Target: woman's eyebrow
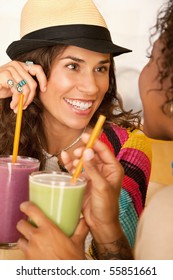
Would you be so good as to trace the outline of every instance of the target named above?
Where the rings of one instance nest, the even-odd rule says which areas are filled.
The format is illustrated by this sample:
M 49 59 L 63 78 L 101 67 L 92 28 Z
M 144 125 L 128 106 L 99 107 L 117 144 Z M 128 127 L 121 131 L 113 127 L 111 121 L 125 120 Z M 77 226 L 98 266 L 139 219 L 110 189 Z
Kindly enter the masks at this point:
M 65 56 L 67 57 L 62 57 L 61 60 L 70 59 L 76 62 L 86 63 L 85 62 L 85 60 L 79 58 L 74 56 Z M 104 59 L 106 60 L 102 60 L 97 63 L 99 64 L 103 64 L 110 63 L 110 59 Z

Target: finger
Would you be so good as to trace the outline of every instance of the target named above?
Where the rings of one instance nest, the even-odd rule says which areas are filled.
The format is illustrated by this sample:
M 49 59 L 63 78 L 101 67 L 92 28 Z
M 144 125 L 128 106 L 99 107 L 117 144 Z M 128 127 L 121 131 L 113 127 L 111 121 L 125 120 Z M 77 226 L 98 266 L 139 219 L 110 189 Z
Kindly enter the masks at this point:
M 12 95 L 12 101 L 10 103 L 10 108 L 16 113 L 17 113 L 18 107 L 19 102 L 20 94 L 23 94 L 24 97 L 23 102 L 23 108 L 24 110 L 27 106 L 26 105 L 26 99 L 27 101 L 29 94 L 30 96 L 30 90 L 28 85 L 27 84 L 26 80 L 22 79 L 24 80 L 22 80 L 11 89 Z
M 25 238 L 25 239 L 29 241 L 32 237 L 34 233 L 37 229 L 37 228 L 32 225 L 32 224 L 25 220 L 20 220 L 17 224 L 16 229 L 17 227 L 17 229 Z
M 30 60 L 26 60 L 28 61 L 25 61 L 26 70 L 29 74 L 30 72 L 31 67 L 34 65 L 34 62 Z
M 24 107 L 28 106 L 27 101 L 29 97 L 29 102 L 34 98 L 35 92 L 37 85 L 33 78 L 21 67 L 20 63 L 16 62 L 12 62 L 14 63 L 12 64 L 7 65 L 7 68 L 3 71 L 1 71 L 0 78 L 1 83 L 3 87 L 7 89 L 9 88 L 10 89 L 9 93 L 11 92 L 11 94 L 9 94 L 5 89 L 3 94 L 1 91 L 2 98 L 3 97 L 5 97 L 12 96 L 12 100 L 10 105 L 11 109 L 15 109 L 18 105 L 19 94 L 22 92 L 24 95 L 24 100 L 23 105 Z M 8 82 L 10 81 L 14 82 L 13 83 L 13 86 L 10 86 Z M 22 86 L 19 85 L 22 83 Z M 25 82 L 25 83 L 22 82 L 26 81 Z
M 89 228 L 86 223 L 84 218 L 81 218 L 77 227 L 75 231 L 75 232 L 71 238 L 73 241 L 75 243 L 83 247 L 86 237 L 89 231 Z
M 27 249 L 28 245 L 28 241 L 24 238 L 20 238 L 17 242 L 17 244 L 18 248 L 22 250 L 24 253 Z
M 105 196 L 106 197 L 108 198 L 113 189 L 117 188 L 118 192 L 119 192 L 121 184 L 122 174 L 122 169 L 120 164 L 119 163 L 117 168 L 113 163 L 107 164 L 107 172 L 106 177 L 103 170 L 98 169 L 97 162 L 95 159 L 95 155 L 93 150 L 91 149 L 86 149 L 83 154 L 83 165 L 85 172 L 92 183 L 93 181 L 93 186 L 92 190 L 93 194 L 98 196 L 97 199 L 105 200 Z M 107 177 L 109 177 L 110 175 L 110 179 L 108 181 Z
M 24 98 L 23 107 L 26 108 L 32 101 L 34 97 L 36 92 L 37 84 L 35 80 L 25 71 L 24 71 L 22 67 L 20 69 L 20 75 L 18 72 L 14 71 L 13 74 L 14 80 L 16 81 L 16 85 L 12 90 L 13 94 L 12 99 L 11 105 L 10 103 L 12 109 L 14 108 L 18 105 L 18 101 L 17 94 L 21 93 L 22 92 L 24 96 Z M 21 92 L 19 91 L 18 86 L 20 86 L 21 82 L 24 82 L 22 81 L 26 81 L 26 85 L 25 83 L 21 88 Z
M 66 151 L 62 151 L 61 154 L 61 158 L 66 169 L 70 172 L 72 171 L 73 167 L 73 162 L 70 156 Z
M 92 149 L 89 148 L 85 150 L 82 157 L 83 161 L 83 165 L 86 172 L 90 178 L 96 173 L 100 173 L 97 168 L 97 164 L 95 160 L 94 159 L 95 155 L 93 149 Z M 102 176 L 103 178 L 103 174 L 101 174 L 101 178 Z
M 0 67 L 0 82 L 3 88 L 8 89 L 8 88 L 12 88 L 14 86 L 14 82 L 17 82 L 15 81 L 14 81 L 13 70 L 17 72 L 16 69 L 9 64 L 7 64 L 2 67 Z M 9 81 L 12 81 L 13 83 L 13 85 L 11 85 L 7 82 Z
M 36 93 L 37 83 L 33 78 L 32 76 L 37 76 L 33 74 L 33 75 L 29 72 L 28 71 L 28 67 L 26 63 L 20 62 L 15 62 L 19 64 L 18 65 L 17 69 L 21 76 L 23 80 L 26 80 L 27 82 L 26 86 L 22 87 L 22 92 L 24 95 L 24 100 L 23 107 L 26 109 L 28 105 L 32 102 Z M 36 73 L 39 66 L 40 69 L 41 67 L 42 66 L 32 64 L 34 65 L 30 66 L 35 69 L 33 72 Z M 15 80 L 20 84 L 19 77 Z M 42 71 L 47 83 L 47 80 L 43 71 L 42 69 Z M 17 65 L 15 64 L 14 64 L 15 66 Z
M 80 148 L 76 148 L 73 153 L 74 153 L 75 156 L 79 158 L 81 157 L 85 148 L 86 147 L 78 147 Z
M 119 163 L 115 157 L 115 155 L 110 150 L 106 144 L 101 141 L 97 139 L 94 144 L 93 148 L 92 149 L 98 154 L 100 158 L 104 163 L 108 163 L 108 164 L 113 162 L 118 165 L 119 165 Z M 90 135 L 85 133 L 86 134 L 83 134 L 81 139 L 83 139 L 81 140 L 85 142 L 83 143 L 87 143 L 90 136 Z
M 67 165 L 71 162 L 71 158 L 69 154 L 67 153 L 69 152 L 63 151 L 61 153 L 61 159 L 62 159 L 64 164 Z
M 1 88 L 0 97 L 3 98 L 11 97 L 14 94 L 18 95 L 18 93 L 16 89 L 17 81 L 17 79 L 20 79 L 20 76 L 14 68 L 10 66 L 10 68 L 8 65 L 8 68 L 0 72 L 0 78 Z
M 20 206 L 20 210 L 24 213 L 39 227 L 44 225 L 46 221 L 50 221 L 49 220 L 43 212 L 33 203 L 29 201 L 25 202 L 23 202 Z
M 36 76 L 41 91 L 44 92 L 46 91 L 47 83 L 47 78 L 44 72 L 42 67 L 39 65 L 33 63 L 32 65 L 28 65 L 27 61 L 26 63 L 23 63 L 23 66 L 26 71 L 32 76 Z
M 8 88 L 7 84 L 7 80 L 10 79 L 14 80 L 14 81 L 16 85 L 21 81 L 26 79 L 27 83 L 23 88 L 22 86 L 22 92 L 24 95 L 24 100 L 23 107 L 26 108 L 32 101 L 35 95 L 36 91 L 37 84 L 35 80 L 34 80 L 32 76 L 36 76 L 37 79 L 39 83 L 40 89 L 42 91 L 46 91 L 47 79 L 43 70 L 41 66 L 39 65 L 33 65 L 28 73 L 28 67 L 25 63 L 21 62 L 13 61 L 9 63 L 8 63 L 2 67 L 1 66 L 0 75 L 0 82 L 2 86 L 3 87 Z M 13 110 L 17 107 L 18 103 L 18 98 L 16 93 L 13 87 L 12 93 L 14 96 L 12 99 L 11 107 Z M 5 90 L 4 93 L 0 93 L 4 95 L 5 95 Z
M 39 84 L 40 90 L 44 92 L 46 90 L 47 82 L 47 78 L 44 72 L 42 67 L 39 65 L 34 63 L 28 67 L 28 63 L 18 62 L 13 61 L 13 66 L 14 64 L 15 68 L 17 63 L 17 67 L 18 71 L 23 78 L 27 80 L 29 85 L 30 85 L 31 89 L 31 91 L 35 90 L 35 81 L 32 76 L 36 76 L 37 80 Z

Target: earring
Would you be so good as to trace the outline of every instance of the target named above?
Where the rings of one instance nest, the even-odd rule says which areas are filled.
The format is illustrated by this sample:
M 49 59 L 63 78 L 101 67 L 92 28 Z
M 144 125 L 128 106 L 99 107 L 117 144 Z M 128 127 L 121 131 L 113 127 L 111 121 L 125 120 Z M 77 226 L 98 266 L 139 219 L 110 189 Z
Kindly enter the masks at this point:
M 165 102 L 163 106 L 162 107 L 163 112 L 166 116 L 171 117 L 173 117 L 173 100 L 168 100 L 170 101 Z

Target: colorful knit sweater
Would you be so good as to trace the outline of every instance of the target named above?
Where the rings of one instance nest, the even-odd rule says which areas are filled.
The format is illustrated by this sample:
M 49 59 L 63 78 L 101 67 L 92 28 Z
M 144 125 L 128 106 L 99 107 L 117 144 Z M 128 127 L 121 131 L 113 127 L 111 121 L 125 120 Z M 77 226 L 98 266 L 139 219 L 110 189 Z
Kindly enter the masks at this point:
M 140 215 L 144 207 L 148 183 L 149 181 L 151 166 L 151 148 L 149 140 L 143 133 L 138 130 L 131 132 L 126 129 L 111 123 L 105 127 L 99 139 L 106 144 L 115 155 L 122 165 L 124 169 L 125 175 L 123 181 L 121 193 L 120 198 L 120 221 L 125 234 L 131 246 L 133 247 L 135 239 L 137 223 Z M 45 169 L 54 170 L 59 170 L 59 167 L 57 163 L 57 156 L 53 157 L 44 151 L 47 156 L 46 164 Z M 90 244 L 92 237 L 88 236 L 86 243 L 86 249 Z
M 100 137 L 100 140 L 106 144 L 115 155 L 122 165 L 124 169 L 125 175 L 123 180 L 121 193 L 120 198 L 120 221 L 124 232 L 131 246 L 133 247 L 135 239 L 137 223 L 140 215 L 144 207 L 145 203 L 147 188 L 149 181 L 150 174 L 151 168 L 151 147 L 149 139 L 139 130 L 135 130 L 131 132 L 114 124 L 110 124 L 104 128 L 103 132 Z

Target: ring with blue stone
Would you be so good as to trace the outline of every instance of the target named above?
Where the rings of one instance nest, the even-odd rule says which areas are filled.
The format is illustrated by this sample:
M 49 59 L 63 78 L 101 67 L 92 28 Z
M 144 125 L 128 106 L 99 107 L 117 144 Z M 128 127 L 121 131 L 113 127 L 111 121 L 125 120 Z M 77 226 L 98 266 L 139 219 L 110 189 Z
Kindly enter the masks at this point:
M 24 80 L 22 80 L 18 83 L 16 87 L 18 92 L 21 93 L 22 93 L 22 87 L 27 84 L 26 80 L 22 79 Z
M 25 81 L 27 80 L 22 79 L 24 80 L 22 80 L 17 84 L 21 87 L 24 86 L 27 82 Z

